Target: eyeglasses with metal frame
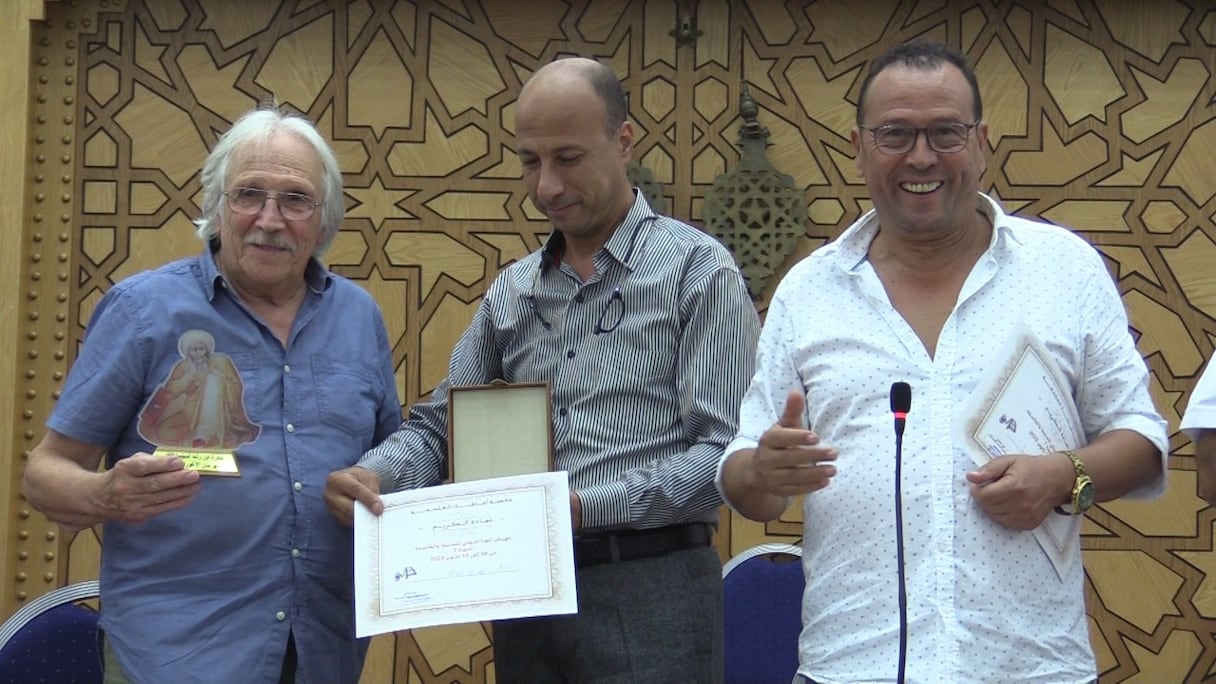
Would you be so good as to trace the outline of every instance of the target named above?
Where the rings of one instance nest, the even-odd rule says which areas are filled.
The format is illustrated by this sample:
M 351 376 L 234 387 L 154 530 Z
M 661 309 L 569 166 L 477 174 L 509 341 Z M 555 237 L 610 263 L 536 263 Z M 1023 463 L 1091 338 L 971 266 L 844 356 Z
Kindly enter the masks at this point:
M 966 147 L 970 133 L 980 122 L 976 121 L 971 123 L 955 122 L 936 123 L 925 127 L 914 127 L 901 124 L 887 124 L 874 127 L 859 125 L 859 129 L 870 132 L 875 146 L 882 153 L 891 155 L 904 154 L 914 149 L 918 137 L 923 133 L 930 149 L 937 153 L 947 154 L 959 152 Z
M 227 198 L 228 207 L 235 213 L 248 216 L 256 215 L 261 213 L 268 199 L 274 199 L 279 212 L 283 219 L 289 221 L 307 221 L 323 203 L 313 201 L 311 197 L 303 193 L 293 192 L 282 192 L 276 193 L 259 188 L 235 187 L 222 194 Z

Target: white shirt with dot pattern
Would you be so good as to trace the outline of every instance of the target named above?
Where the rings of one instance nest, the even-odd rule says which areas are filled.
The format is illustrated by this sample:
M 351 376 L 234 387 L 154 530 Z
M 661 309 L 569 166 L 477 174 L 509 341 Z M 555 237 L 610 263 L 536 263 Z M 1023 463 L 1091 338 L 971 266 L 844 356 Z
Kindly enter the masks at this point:
M 891 303 L 866 254 L 879 226 L 874 212 L 867 213 L 837 239 L 794 266 L 775 290 L 758 347 L 756 373 L 741 407 L 739 434 L 724 453 L 755 447 L 762 433 L 777 421 L 789 390 L 800 389 L 807 395 L 807 425 L 838 452 L 837 474 L 827 488 L 804 497 L 804 569 L 807 577 L 800 642 L 800 673 L 819 682 L 894 682 L 900 650 L 894 488 L 895 443 L 889 396 L 893 381 L 910 382 L 914 396 L 903 439 L 902 490 L 908 629 L 906 682 L 1090 682 L 1096 675 L 1085 613 L 1082 564 L 1074 561 L 1062 580 L 1031 533 L 1008 529 L 990 519 L 971 498 L 964 474 L 975 467 L 963 436 L 972 394 L 988 369 L 1003 363 L 1009 337 L 1024 325 L 1042 341 L 1071 388 L 1087 439 L 1117 428 L 1139 432 L 1160 448 L 1165 470 L 1166 426 L 1150 399 L 1146 367 L 1134 344 L 1120 297 L 1096 249 L 1066 229 L 1006 215 L 994 201 L 981 194 L 980 207 L 995 225 L 991 243 L 974 267 L 942 329 L 934 359 Z M 1164 477 L 1129 496 L 1151 498 L 1164 492 Z
M 1193 441 L 1197 441 L 1201 431 L 1205 429 L 1216 429 L 1216 363 L 1210 361 L 1202 374 L 1190 396 L 1180 427 Z

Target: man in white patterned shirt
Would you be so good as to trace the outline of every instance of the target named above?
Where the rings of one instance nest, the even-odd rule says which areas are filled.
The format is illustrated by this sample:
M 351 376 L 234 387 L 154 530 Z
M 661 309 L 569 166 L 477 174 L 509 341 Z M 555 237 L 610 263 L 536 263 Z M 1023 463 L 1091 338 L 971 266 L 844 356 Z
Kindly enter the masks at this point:
M 495 279 L 452 356 L 447 380 L 425 401 L 413 407 L 403 427 L 353 467 L 331 475 L 326 496 L 335 515 L 349 521 L 353 499 L 380 513 L 379 493 L 435 484 L 444 476 L 448 386 L 547 380 L 551 384 L 556 468 L 569 472 L 578 588 L 579 614 L 494 623 L 495 676 L 504 684 L 561 682 L 712 683 L 722 680 L 721 562 L 710 543 L 721 499 L 713 483 L 716 465 L 737 427 L 736 411 L 752 371 L 759 322 L 733 257 L 712 238 L 693 227 L 655 213 L 625 175 L 634 140 L 622 86 L 608 67 L 587 59 L 562 59 L 539 69 L 523 87 L 516 106 L 516 145 L 530 199 L 554 226 L 544 248 L 509 266 Z
M 999 682 L 1084 683 L 1096 679 L 1085 614 L 1077 516 L 1095 500 L 1159 495 L 1164 487 L 1166 428 L 1150 401 L 1145 364 L 1136 351 L 1119 296 L 1097 252 L 1069 230 L 1009 216 L 978 188 L 988 142 L 975 75 L 963 54 L 945 45 L 918 40 L 894 47 L 874 62 L 861 89 L 852 142 L 875 209 L 789 271 L 773 296 L 759 344 L 756 374 L 740 410 L 740 430 L 720 465 L 719 484 L 728 503 L 746 517 L 768 521 L 781 515 L 792 496 L 803 495 L 805 589 L 798 682 Z M 990 369 L 1004 367 L 1012 340 L 1025 332 L 1039 340 L 1066 383 L 1085 437 L 1077 449 L 1041 454 L 1005 454 L 978 466 L 965 434 L 972 396 Z M 1049 516 L 1071 532 L 1062 540 L 1073 561 L 1056 567 L 1033 533 Z M 896 382 L 908 382 L 915 394 L 898 461 L 890 409 L 906 411 Z
M 1210 362 L 1201 376 L 1190 396 L 1180 427 L 1192 440 L 1196 446 L 1195 460 L 1198 494 L 1211 504 L 1216 505 L 1216 363 Z

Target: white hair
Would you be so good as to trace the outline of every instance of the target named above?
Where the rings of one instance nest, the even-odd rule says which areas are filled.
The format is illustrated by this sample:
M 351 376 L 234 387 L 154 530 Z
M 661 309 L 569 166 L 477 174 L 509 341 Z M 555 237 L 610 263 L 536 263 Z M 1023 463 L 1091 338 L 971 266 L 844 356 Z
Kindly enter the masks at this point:
M 311 146 L 319 157 L 322 167 L 322 204 L 319 208 L 321 236 L 312 255 L 319 258 L 332 242 L 344 218 L 345 205 L 340 167 L 331 148 L 311 122 L 301 116 L 282 112 L 276 109 L 260 108 L 242 115 L 219 140 L 206 159 L 201 174 L 203 193 L 202 216 L 194 221 L 197 235 L 206 242 L 219 239 L 219 222 L 229 165 L 234 155 L 245 146 L 267 142 L 274 133 L 285 132 L 293 134 Z

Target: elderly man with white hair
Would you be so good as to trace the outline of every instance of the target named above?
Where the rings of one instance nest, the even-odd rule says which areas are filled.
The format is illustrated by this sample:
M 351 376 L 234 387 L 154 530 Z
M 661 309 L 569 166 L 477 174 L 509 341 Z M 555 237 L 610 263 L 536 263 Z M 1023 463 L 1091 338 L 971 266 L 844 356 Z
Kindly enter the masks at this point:
M 319 261 L 345 215 L 340 170 L 329 146 L 308 120 L 260 108 L 241 117 L 216 144 L 202 169 L 203 205 L 197 233 L 206 246 L 200 254 L 130 277 L 111 288 L 97 307 L 44 438 L 33 451 L 25 473 L 25 491 L 30 503 L 70 532 L 101 524 L 104 532 L 101 578 L 106 682 L 357 682 L 368 644 L 354 638 L 350 530 L 331 518 L 322 497 L 328 472 L 350 465 L 402 423 L 386 326 L 373 299 L 357 285 L 328 271 Z M 204 335 L 214 341 L 209 356 L 227 358 L 223 375 L 173 372 L 184 360 L 178 344 Z M 222 455 L 199 440 L 198 424 L 223 427 Z M 205 477 L 207 455 L 237 469 L 237 476 Z

